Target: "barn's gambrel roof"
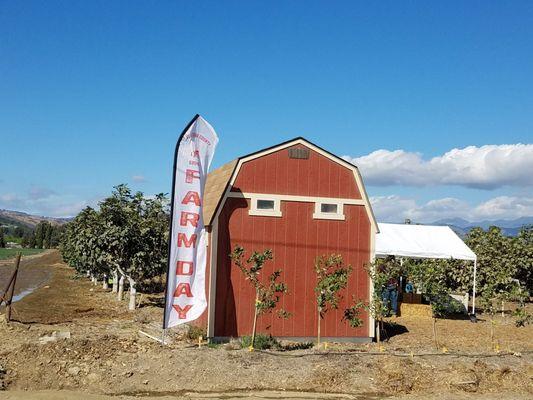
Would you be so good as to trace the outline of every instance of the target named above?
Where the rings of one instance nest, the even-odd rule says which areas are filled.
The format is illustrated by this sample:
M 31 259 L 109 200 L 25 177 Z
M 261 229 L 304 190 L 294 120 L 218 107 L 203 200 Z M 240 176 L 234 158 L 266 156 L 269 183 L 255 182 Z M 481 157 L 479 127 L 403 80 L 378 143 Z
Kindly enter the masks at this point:
M 282 143 L 250 154 L 239 158 L 225 164 L 208 174 L 205 187 L 203 216 L 205 225 L 211 225 L 231 187 L 234 183 L 242 164 L 265 155 L 299 144 L 303 145 L 325 156 L 331 160 L 349 169 L 353 172 L 355 181 L 361 194 L 370 222 L 374 228 L 375 232 L 379 232 L 377 223 L 361 176 L 356 166 L 301 137 L 298 137 Z

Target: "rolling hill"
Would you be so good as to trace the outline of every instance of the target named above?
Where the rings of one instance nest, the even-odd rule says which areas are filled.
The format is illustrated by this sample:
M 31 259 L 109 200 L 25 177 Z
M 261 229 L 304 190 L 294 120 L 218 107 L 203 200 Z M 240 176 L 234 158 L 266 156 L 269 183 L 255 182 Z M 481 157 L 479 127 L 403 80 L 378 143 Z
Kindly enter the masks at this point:
M 62 225 L 70 220 L 66 218 L 57 218 L 33 215 L 23 212 L 0 209 L 0 225 L 14 227 L 19 226 L 25 229 L 33 229 L 39 222 L 43 221 L 47 221 L 54 225 Z
M 522 227 L 529 225 L 533 225 L 533 217 L 522 217 L 514 220 L 487 220 L 472 222 L 459 218 L 442 219 L 432 223 L 432 225 L 446 225 L 453 229 L 459 236 L 463 237 L 471 229 L 475 227 L 480 227 L 486 230 L 491 226 L 499 226 L 505 236 L 516 236 Z

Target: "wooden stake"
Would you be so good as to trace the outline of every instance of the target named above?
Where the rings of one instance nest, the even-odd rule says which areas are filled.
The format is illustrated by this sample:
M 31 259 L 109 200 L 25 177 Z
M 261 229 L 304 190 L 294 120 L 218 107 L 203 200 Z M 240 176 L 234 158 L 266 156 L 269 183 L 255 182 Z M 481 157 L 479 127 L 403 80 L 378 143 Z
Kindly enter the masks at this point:
M 256 328 L 258 315 L 258 311 L 257 307 L 259 300 L 257 294 L 254 306 L 254 314 L 253 329 L 251 341 L 251 349 L 254 349 L 255 344 L 256 332 Z
M 317 335 L 317 347 L 320 348 L 321 340 L 321 307 L 318 307 L 318 314 L 317 319 L 318 317 Z
M 15 285 L 21 258 L 21 254 L 20 251 L 17 255 L 15 263 L 15 270 L 6 297 L 6 321 L 10 323 L 12 309 L 11 305 L 14 293 Z
M 433 317 L 433 330 L 434 344 L 436 349 L 438 349 L 437 332 L 436 328 L 437 318 L 435 317 Z
M 7 302 L 7 293 L 10 288 L 12 283 L 15 276 L 15 271 L 13 271 L 10 278 L 9 279 L 6 287 L 0 296 L 0 306 L 3 302 Z

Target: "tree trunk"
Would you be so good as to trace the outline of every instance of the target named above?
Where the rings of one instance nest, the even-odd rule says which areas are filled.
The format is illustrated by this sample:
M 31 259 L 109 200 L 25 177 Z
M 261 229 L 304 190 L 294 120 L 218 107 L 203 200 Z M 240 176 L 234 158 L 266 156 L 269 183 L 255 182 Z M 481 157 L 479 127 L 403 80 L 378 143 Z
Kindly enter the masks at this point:
M 124 287 L 124 279 L 125 281 L 124 275 L 121 275 L 119 282 L 118 288 L 118 292 L 117 299 L 120 301 L 122 301 L 123 297 Z
M 256 299 L 254 305 L 254 318 L 252 335 L 251 342 L 251 348 L 253 349 L 255 345 L 256 330 L 258 313 L 257 306 L 258 298 L 256 295 Z
M 321 308 L 319 307 L 317 311 L 318 311 L 317 320 L 317 346 L 320 347 L 321 341 Z
M 433 330 L 434 344 L 436 349 L 438 349 L 437 334 L 436 326 L 437 320 L 437 318 L 435 317 L 433 317 Z
M 113 281 L 112 288 L 112 293 L 117 293 L 118 291 L 118 273 L 117 269 L 114 269 L 112 272 Z
M 136 306 L 136 284 L 134 280 L 130 278 L 128 278 L 129 283 L 130 287 L 130 294 L 129 305 L 128 309 L 131 311 L 135 310 Z
M 381 319 L 378 319 L 377 321 L 377 325 L 376 340 L 378 344 L 378 346 L 381 342 Z
M 91 275 L 89 270 L 87 270 L 86 273 L 86 277 L 90 277 Z
M 502 299 L 501 306 L 501 316 L 504 317 L 505 317 L 504 302 Z
M 103 277 L 103 281 L 102 288 L 105 290 L 109 289 L 108 288 L 108 278 L 107 274 L 104 274 Z

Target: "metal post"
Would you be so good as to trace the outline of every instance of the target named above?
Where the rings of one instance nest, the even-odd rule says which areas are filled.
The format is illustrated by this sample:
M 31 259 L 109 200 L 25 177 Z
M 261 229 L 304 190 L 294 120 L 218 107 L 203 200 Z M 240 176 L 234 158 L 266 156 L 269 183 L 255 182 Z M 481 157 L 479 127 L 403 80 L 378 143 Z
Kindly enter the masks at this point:
M 6 321 L 10 323 L 12 309 L 11 305 L 14 293 L 19 266 L 20 265 L 21 253 L 19 252 L 16 259 L 15 264 L 15 269 L 10 288 L 9 287 L 8 292 L 6 296 Z
M 476 316 L 475 315 L 475 307 L 476 293 L 476 289 L 477 269 L 477 256 L 475 260 L 474 258 L 474 268 L 473 287 L 472 307 L 472 315 Z

